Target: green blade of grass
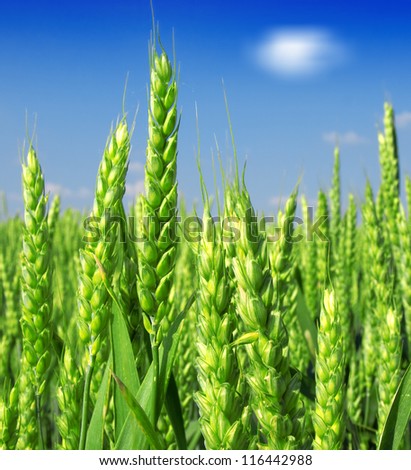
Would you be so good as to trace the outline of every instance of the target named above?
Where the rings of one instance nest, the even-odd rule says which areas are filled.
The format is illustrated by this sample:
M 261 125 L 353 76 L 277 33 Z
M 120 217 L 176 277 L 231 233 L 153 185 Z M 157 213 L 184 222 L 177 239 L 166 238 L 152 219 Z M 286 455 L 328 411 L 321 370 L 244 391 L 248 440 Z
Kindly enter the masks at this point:
M 191 421 L 187 429 L 188 450 L 194 450 L 198 448 L 202 449 L 204 446 L 203 439 L 199 422 L 197 421 Z
M 125 385 L 133 396 L 137 395 L 140 384 L 134 359 L 134 355 L 127 327 L 125 321 L 117 303 L 113 303 L 113 319 L 111 332 L 112 338 L 113 371 Z M 122 398 L 118 388 L 115 388 L 114 396 L 115 414 L 115 420 L 116 438 L 118 438 L 120 432 L 123 427 L 130 412 L 129 408 Z
M 144 435 L 153 449 L 160 450 L 166 449 L 165 443 L 161 435 L 156 432 L 147 415 L 144 410 L 124 383 L 112 372 L 112 374 L 124 399 L 127 404 L 141 431 Z
M 103 450 L 105 413 L 106 406 L 111 379 L 110 370 L 112 366 L 112 356 L 110 355 L 97 397 L 96 403 L 93 412 L 87 431 L 85 450 Z
M 136 430 L 131 413 L 130 412 L 119 434 L 116 444 L 116 450 L 132 450 L 134 449 L 145 450 L 149 449 L 148 443 L 144 433 Z M 140 387 L 136 397 L 136 400 L 147 415 L 151 423 L 154 423 L 154 396 L 151 392 L 154 378 L 154 368 L 152 363 Z
M 185 432 L 184 427 L 184 422 L 183 418 L 181 405 L 176 382 L 173 374 L 171 374 L 167 390 L 165 402 L 166 409 L 175 434 L 176 439 L 178 447 L 181 451 L 187 449 L 187 444 Z
M 159 392 L 159 402 L 160 404 L 164 403 L 166 391 L 167 391 L 169 381 L 177 352 L 178 343 L 181 332 L 179 328 L 194 300 L 194 293 L 188 300 L 183 310 L 175 319 L 171 325 L 167 335 L 160 348 L 160 361 L 161 365 L 160 372 L 160 382 L 161 386 Z
M 158 400 L 153 394 L 154 368 L 152 363 L 137 393 L 136 400 L 149 418 L 152 424 L 156 423 L 158 417 L 154 416 L 156 401 L 160 410 L 164 403 L 169 380 L 177 350 L 179 327 L 187 312 L 194 300 L 194 295 L 188 301 L 183 311 L 179 314 L 170 327 L 168 334 L 160 347 L 159 355 L 161 359 L 160 378 L 160 385 L 157 390 L 159 394 Z M 139 449 L 143 450 L 148 448 L 147 440 L 142 433 L 135 434 L 135 427 L 130 415 L 129 415 L 120 432 L 116 445 L 116 449 L 123 450 Z
M 386 420 L 379 444 L 377 449 L 384 450 L 398 450 L 405 432 L 408 426 L 411 416 L 411 363 L 407 369 L 399 385 Z
M 307 344 L 307 347 L 314 365 L 315 359 L 317 347 L 317 329 L 312 319 L 310 312 L 307 307 L 305 300 L 304 295 L 300 287 L 298 291 L 297 302 L 297 313 L 298 321 L 302 331 Z

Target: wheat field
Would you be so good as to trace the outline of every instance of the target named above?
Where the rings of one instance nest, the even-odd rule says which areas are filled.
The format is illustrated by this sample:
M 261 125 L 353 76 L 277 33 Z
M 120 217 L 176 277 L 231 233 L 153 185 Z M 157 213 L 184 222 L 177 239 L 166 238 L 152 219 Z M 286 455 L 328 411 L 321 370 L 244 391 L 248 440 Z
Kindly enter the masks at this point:
M 411 449 L 410 403 L 411 305 L 411 179 L 400 176 L 394 112 L 390 102 L 384 105 L 384 130 L 378 134 L 381 181 L 376 192 L 367 181 L 360 198 L 341 199 L 340 152 L 335 149 L 333 177 L 328 191 L 320 191 L 312 209 L 297 184 L 281 211 L 266 218 L 254 207 L 237 160 L 232 176 L 222 172 L 222 189 L 205 187 L 199 160 L 198 188 L 202 195 L 201 213 L 178 199 L 177 176 L 179 116 L 177 71 L 164 50 L 154 43 L 151 48 L 145 191 L 127 208 L 124 199 L 133 125 L 124 113 L 110 132 L 98 171 L 91 213 L 69 209 L 61 212 L 59 196 L 50 200 L 37 151 L 31 143 L 22 166 L 23 216 L 7 216 L 0 222 L 0 448 L 10 449 Z M 400 188 L 405 183 L 407 202 L 400 198 Z

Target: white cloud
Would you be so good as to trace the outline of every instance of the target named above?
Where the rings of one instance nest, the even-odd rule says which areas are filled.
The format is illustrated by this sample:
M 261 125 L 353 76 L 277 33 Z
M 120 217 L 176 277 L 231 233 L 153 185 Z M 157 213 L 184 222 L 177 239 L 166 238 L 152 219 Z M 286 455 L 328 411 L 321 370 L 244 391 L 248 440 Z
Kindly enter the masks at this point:
M 396 115 L 395 120 L 396 125 L 400 128 L 404 128 L 411 124 L 411 112 L 409 111 L 405 111 Z
M 89 188 L 82 187 L 75 189 L 69 188 L 59 184 L 51 182 L 47 182 L 45 187 L 46 193 L 59 194 L 63 198 L 67 198 L 84 199 L 91 198 L 93 193 Z M 144 192 L 144 179 L 138 179 L 132 183 L 126 183 L 126 196 L 132 198 L 133 198 L 139 194 Z M 141 170 L 139 168 L 135 170 L 137 172 Z
M 82 187 L 76 189 L 72 189 L 53 182 L 47 182 L 45 186 L 46 193 L 49 192 L 53 194 L 59 194 L 61 197 L 66 198 L 86 199 L 91 197 L 92 193 L 90 189 Z
M 334 131 L 330 132 L 324 133 L 322 137 L 324 142 L 330 143 L 334 145 L 339 144 L 355 145 L 364 143 L 368 140 L 353 131 L 349 131 L 341 134 Z
M 269 33 L 257 47 L 255 51 L 255 55 L 258 63 L 264 68 L 273 73 L 285 76 L 301 76 L 314 75 L 341 63 L 344 59 L 346 55 L 346 49 L 330 32 L 324 29 L 314 28 L 290 28 L 288 29 L 275 30 Z
M 6 198 L 7 196 L 7 200 L 14 202 L 21 202 L 23 201 L 23 197 L 21 193 L 13 192 L 9 192 L 11 193 L 7 193 Z
M 269 205 L 278 209 L 282 207 L 283 209 L 289 197 L 290 196 L 271 196 L 268 202 Z M 305 203 L 306 201 L 308 207 L 314 207 L 317 203 L 316 199 L 307 199 L 305 196 Z M 298 203 L 298 206 L 301 207 L 302 205 L 303 196 L 299 196 L 297 199 Z
M 126 186 L 126 196 L 129 197 L 133 198 L 142 193 L 144 193 L 144 180 L 139 179 L 141 180 L 137 180 L 133 183 L 127 183 Z
M 134 173 L 139 173 L 143 172 L 144 168 L 144 166 L 142 163 L 138 162 L 130 162 L 129 165 L 128 170 L 129 168 L 129 172 Z
M 287 200 L 286 197 L 282 196 L 272 196 L 269 200 L 269 205 L 271 206 L 275 206 L 275 207 L 279 206 L 285 202 Z

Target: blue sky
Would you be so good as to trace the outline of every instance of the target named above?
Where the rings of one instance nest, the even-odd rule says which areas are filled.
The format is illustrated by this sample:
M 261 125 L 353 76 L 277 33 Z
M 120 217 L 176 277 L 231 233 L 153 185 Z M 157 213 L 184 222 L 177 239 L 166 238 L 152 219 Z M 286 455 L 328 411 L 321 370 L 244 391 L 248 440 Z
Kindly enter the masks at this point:
M 300 176 L 302 190 L 313 201 L 319 188 L 328 189 L 331 180 L 333 147 L 336 138 L 340 142 L 344 196 L 350 191 L 361 198 L 367 175 L 376 187 L 379 177 L 377 139 L 385 99 L 392 102 L 397 114 L 402 172 L 411 174 L 411 27 L 411 8 L 406 1 L 366 1 L 341 5 L 327 1 L 290 1 L 268 0 L 238 1 L 154 0 L 154 8 L 166 49 L 171 52 L 173 30 L 180 73 L 179 107 L 183 111 L 179 143 L 179 187 L 190 204 L 200 197 L 195 157 L 197 137 L 195 118 L 195 103 L 198 107 L 202 159 L 206 180 L 212 185 L 211 157 L 217 139 L 227 166 L 232 156 L 222 86 L 224 79 L 240 162 L 247 160 L 247 181 L 255 207 L 268 212 L 289 193 Z M 11 210 L 21 209 L 21 150 L 27 134 L 31 136 L 36 122 L 35 141 L 49 190 L 61 193 L 64 206 L 91 207 L 97 169 L 110 127 L 121 111 L 125 79 L 129 73 L 126 107 L 131 118 L 139 106 L 127 187 L 129 199 L 142 187 L 146 134 L 148 65 L 147 50 L 151 27 L 149 0 L 16 1 L 0 3 L 0 190 L 6 192 Z

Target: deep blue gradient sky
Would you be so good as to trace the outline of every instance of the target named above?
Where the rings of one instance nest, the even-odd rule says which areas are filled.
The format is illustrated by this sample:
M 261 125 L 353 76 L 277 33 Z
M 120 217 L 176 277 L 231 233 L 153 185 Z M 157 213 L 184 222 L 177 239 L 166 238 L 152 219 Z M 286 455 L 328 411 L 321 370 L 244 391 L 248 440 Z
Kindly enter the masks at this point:
M 226 163 L 232 157 L 222 85 L 224 79 L 240 162 L 247 160 L 247 181 L 255 207 L 268 212 L 291 191 L 298 179 L 302 177 L 301 189 L 313 200 L 319 188 L 329 189 L 332 169 L 333 143 L 337 135 L 340 142 L 344 196 L 349 190 L 361 198 L 366 176 L 377 186 L 379 176 L 377 140 L 385 100 L 391 100 L 399 118 L 398 136 L 403 173 L 411 173 L 411 8 L 405 0 L 346 2 L 341 6 L 336 2 L 267 0 L 238 1 L 154 0 L 154 7 L 162 38 L 167 50 L 171 53 L 173 29 L 180 74 L 179 106 L 182 112 L 179 152 L 179 187 L 190 203 L 200 197 L 195 157 L 197 138 L 194 104 L 198 106 L 202 161 L 207 182 L 212 183 L 211 157 L 217 139 Z M 49 190 L 60 191 L 65 206 L 91 207 L 96 173 L 111 124 L 121 112 L 125 79 L 129 75 L 125 106 L 131 118 L 138 107 L 129 178 L 129 198 L 142 187 L 146 134 L 148 63 L 147 53 L 151 27 L 149 0 L 54 1 L 38 0 L 5 2 L 0 0 L 0 190 L 7 192 L 10 210 L 21 209 L 21 149 L 27 135 L 31 135 L 36 121 L 35 141 Z M 314 32 L 329 41 L 321 68 L 310 74 L 298 69 L 288 74 L 267 66 L 257 60 L 257 51 L 268 35 L 285 29 L 301 35 Z

